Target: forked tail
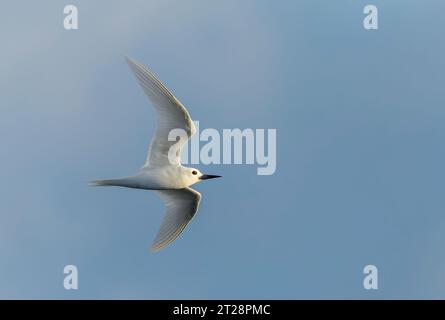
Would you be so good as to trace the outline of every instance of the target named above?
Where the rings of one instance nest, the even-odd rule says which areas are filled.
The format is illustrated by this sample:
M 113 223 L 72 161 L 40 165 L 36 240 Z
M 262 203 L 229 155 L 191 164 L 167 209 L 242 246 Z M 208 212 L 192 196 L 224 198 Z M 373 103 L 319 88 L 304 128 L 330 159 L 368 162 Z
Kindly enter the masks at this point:
M 113 186 L 120 185 L 117 183 L 119 179 L 109 179 L 107 180 L 95 180 L 90 182 L 89 185 L 90 186 Z
M 115 186 L 131 188 L 141 188 L 140 184 L 137 178 L 138 177 L 127 177 L 125 178 L 112 179 L 102 180 L 97 180 L 91 181 L 89 185 L 92 186 Z

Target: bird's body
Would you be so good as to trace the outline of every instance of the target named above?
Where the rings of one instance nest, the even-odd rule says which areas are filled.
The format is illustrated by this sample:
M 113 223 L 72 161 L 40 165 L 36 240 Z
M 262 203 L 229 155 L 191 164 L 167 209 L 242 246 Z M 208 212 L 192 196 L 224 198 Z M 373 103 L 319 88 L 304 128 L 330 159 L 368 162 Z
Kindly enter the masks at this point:
M 182 166 L 164 166 L 156 167 L 151 167 L 143 168 L 140 172 L 132 176 L 122 178 L 105 180 L 98 180 L 93 183 L 97 186 L 116 186 L 140 189 L 151 190 L 183 189 L 192 185 L 197 182 L 199 182 L 188 178 L 187 173 L 190 169 Z
M 142 65 L 131 59 L 127 58 L 127 62 L 133 71 L 145 93 L 149 98 L 157 113 L 157 126 L 155 134 L 152 139 L 146 161 L 140 171 L 132 176 L 117 179 L 97 180 L 91 183 L 95 186 L 114 186 L 150 190 L 155 190 L 160 197 L 165 203 L 167 211 L 158 233 L 151 247 L 152 251 L 159 251 L 174 241 L 185 228 L 197 212 L 202 195 L 189 187 L 202 180 L 220 177 L 219 176 L 202 174 L 199 170 L 182 166 L 180 162 L 181 148 L 196 131 L 195 127 L 187 110 L 159 80 L 155 77 L 153 73 Z M 178 141 L 169 139 L 171 131 L 178 130 L 186 137 Z

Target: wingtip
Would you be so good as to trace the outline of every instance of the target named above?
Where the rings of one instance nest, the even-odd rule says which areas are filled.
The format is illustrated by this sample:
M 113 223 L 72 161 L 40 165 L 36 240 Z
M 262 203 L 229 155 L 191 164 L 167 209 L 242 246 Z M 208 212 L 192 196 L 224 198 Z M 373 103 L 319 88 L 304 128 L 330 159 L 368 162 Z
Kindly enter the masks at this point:
M 125 56 L 125 61 L 126 59 L 127 64 L 131 65 L 129 66 L 134 65 L 138 63 L 132 58 L 128 56 Z
M 170 245 L 173 241 L 168 242 L 164 242 L 158 243 L 154 241 L 151 245 L 150 249 L 149 249 L 151 253 L 156 253 L 163 250 Z
M 153 254 L 158 252 L 163 248 L 159 248 L 152 245 L 149 249 L 150 253 L 151 253 Z

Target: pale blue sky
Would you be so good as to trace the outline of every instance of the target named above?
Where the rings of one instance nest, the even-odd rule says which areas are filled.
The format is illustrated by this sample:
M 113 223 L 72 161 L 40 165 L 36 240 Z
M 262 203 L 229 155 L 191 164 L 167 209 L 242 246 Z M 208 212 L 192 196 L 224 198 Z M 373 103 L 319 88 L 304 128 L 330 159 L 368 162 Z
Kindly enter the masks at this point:
M 445 217 L 444 213 L 445 113 L 444 83 L 445 61 L 443 2 L 431 0 L 255 1 L 75 1 L 18 2 L 2 4 L 0 36 L 2 43 L 0 71 L 0 177 L 0 298 L 137 298 L 158 299 L 275 298 L 445 298 Z M 125 62 L 127 54 L 153 69 L 190 111 L 203 128 L 277 128 L 277 172 L 271 176 L 257 176 L 255 166 L 197 166 L 204 171 L 221 175 L 225 178 L 196 186 L 204 196 L 196 219 L 174 245 L 156 255 L 147 252 L 163 213 L 163 203 L 150 191 L 87 187 L 88 180 L 132 174 L 141 166 L 154 125 L 154 113 Z M 367 263 L 379 266 L 379 291 L 368 292 L 362 288 L 362 269 Z M 380 30 L 366 32 L 362 26 L 364 5 L 377 4 L 380 14 Z M 72 3 L 79 7 L 79 31 L 63 30 L 63 6 Z M 79 269 L 79 291 L 65 291 L 62 285 L 64 265 L 75 264 Z

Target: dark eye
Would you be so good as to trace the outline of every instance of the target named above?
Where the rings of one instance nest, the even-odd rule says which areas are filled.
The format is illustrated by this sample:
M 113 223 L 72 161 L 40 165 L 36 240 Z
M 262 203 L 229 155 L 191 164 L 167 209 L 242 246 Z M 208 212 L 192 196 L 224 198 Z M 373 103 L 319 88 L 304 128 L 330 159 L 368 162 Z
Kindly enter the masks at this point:
M 197 171 L 193 170 L 195 171 L 192 171 L 192 173 L 193 175 L 197 175 Z

